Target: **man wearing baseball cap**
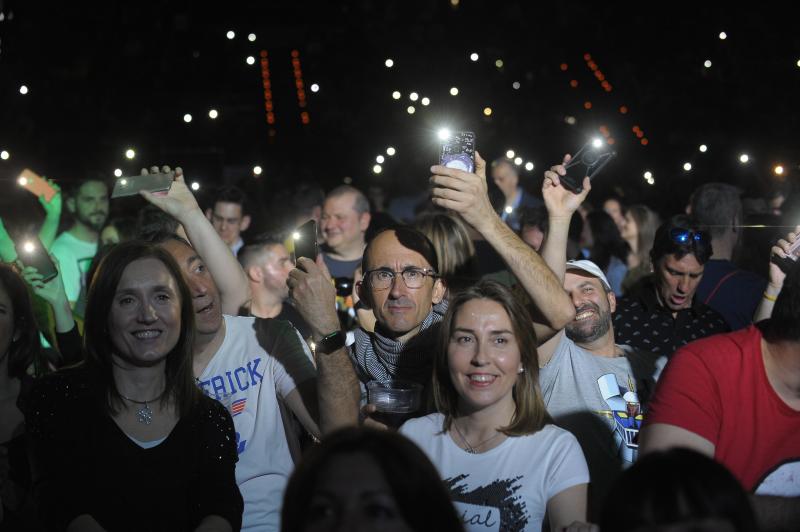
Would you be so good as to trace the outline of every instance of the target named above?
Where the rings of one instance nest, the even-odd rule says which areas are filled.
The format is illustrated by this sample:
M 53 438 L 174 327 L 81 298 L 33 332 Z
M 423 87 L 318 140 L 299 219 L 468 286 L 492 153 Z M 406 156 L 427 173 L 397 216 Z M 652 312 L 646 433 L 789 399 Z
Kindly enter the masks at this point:
M 559 176 L 565 173 L 564 165 L 557 165 L 544 174 L 543 195 L 547 209 L 550 229 L 542 251 L 543 258 L 563 282 L 576 310 L 576 316 L 567 326 L 538 348 L 540 371 L 539 381 L 548 411 L 558 425 L 572 432 L 580 442 L 590 469 L 589 520 L 596 519 L 608 489 L 622 469 L 634 461 L 638 451 L 638 435 L 645 413 L 645 405 L 654 387 L 655 377 L 663 366 L 663 360 L 657 361 L 654 355 L 615 343 L 611 316 L 616 308 L 616 297 L 600 267 L 588 260 L 566 261 L 567 237 L 570 219 L 586 197 L 590 188 L 589 178 L 585 179 L 582 194 L 574 194 L 560 184 Z

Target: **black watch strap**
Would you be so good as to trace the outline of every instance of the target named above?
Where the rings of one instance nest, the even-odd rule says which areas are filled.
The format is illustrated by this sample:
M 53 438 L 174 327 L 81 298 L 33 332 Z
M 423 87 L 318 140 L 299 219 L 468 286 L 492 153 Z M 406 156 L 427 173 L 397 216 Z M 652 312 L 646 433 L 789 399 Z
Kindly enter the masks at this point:
M 337 330 L 323 337 L 316 345 L 315 351 L 325 354 L 330 354 L 346 345 L 346 334 L 340 330 Z

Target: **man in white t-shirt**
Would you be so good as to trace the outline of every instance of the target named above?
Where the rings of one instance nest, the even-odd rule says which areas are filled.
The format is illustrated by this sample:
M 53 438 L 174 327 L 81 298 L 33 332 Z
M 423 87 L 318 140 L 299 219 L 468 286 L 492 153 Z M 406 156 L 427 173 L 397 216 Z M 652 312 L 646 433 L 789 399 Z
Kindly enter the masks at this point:
M 79 182 L 66 199 L 66 206 L 74 220 L 73 225 L 57 237 L 50 250 L 59 262 L 60 271 L 70 305 L 74 308 L 79 299 L 86 294 L 85 276 L 97 251 L 99 235 L 106 221 L 109 211 L 109 195 L 107 185 L 99 180 L 90 179 Z
M 666 359 L 615 343 L 611 316 L 616 307 L 616 298 L 603 272 L 596 264 L 588 260 L 566 261 L 566 250 L 570 219 L 588 194 L 591 187 L 588 177 L 584 181 L 582 194 L 575 194 L 560 185 L 559 176 L 565 173 L 564 165 L 559 165 L 544 174 L 543 195 L 548 212 L 549 233 L 542 249 L 542 256 L 550 267 L 563 281 L 565 290 L 572 300 L 576 312 L 575 319 L 538 348 L 540 371 L 539 380 L 547 409 L 558 425 L 573 433 L 581 445 L 590 470 L 589 519 L 596 520 L 607 491 L 622 469 L 634 461 L 638 451 L 638 435 L 645 411 L 644 407 L 655 386 L 655 381 Z
M 304 342 L 295 329 L 286 324 L 285 334 L 270 334 L 268 322 L 254 318 L 223 315 L 235 312 L 247 298 L 247 281 L 238 263 L 200 209 L 184 182 L 180 171 L 176 170 L 176 180 L 167 196 L 144 194 L 146 198 L 170 214 L 181 223 L 194 246 L 174 235 L 163 235 L 155 240 L 176 259 L 192 292 L 196 331 L 193 359 L 193 366 L 198 385 L 206 394 L 217 399 L 229 408 L 234 420 L 239 458 L 236 468 L 236 480 L 245 502 L 242 531 L 278 531 L 283 491 L 293 464 L 277 400 L 280 396 L 309 432 L 318 437 L 315 370 Z

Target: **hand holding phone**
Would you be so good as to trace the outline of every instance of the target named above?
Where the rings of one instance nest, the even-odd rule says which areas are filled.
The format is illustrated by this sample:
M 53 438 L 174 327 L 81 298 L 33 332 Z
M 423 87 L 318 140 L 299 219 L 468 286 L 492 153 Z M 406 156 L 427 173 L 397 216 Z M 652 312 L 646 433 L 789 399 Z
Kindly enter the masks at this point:
M 787 250 L 785 250 L 786 256 L 785 258 L 773 253 L 770 260 L 779 267 L 784 274 L 788 274 L 791 269 L 796 263 L 800 254 L 800 235 L 797 235 Z
M 46 180 L 31 170 L 26 168 L 20 174 L 18 178 L 19 185 L 33 194 L 38 197 L 42 197 L 49 203 L 58 192 L 58 190 Z
M 38 237 L 34 236 L 22 240 L 17 246 L 17 254 L 19 259 L 23 266 L 36 268 L 38 274 L 42 276 L 41 282 L 46 283 L 54 278 L 58 275 L 58 271 L 45 248 L 42 244 Z
M 129 196 L 138 195 L 141 191 L 156 192 L 160 192 L 169 191 L 174 180 L 175 172 L 164 172 L 160 173 L 150 173 L 142 175 L 134 176 L 121 177 L 116 180 L 111 196 L 112 199 Z
M 473 174 L 475 170 L 475 133 L 468 131 L 451 133 L 447 138 L 442 141 L 440 152 L 440 165 L 447 167 L 465 171 Z
M 583 188 L 582 184 L 585 176 L 591 179 L 597 176 L 606 165 L 616 156 L 616 152 L 609 150 L 607 145 L 603 141 L 596 140 L 585 144 L 580 148 L 564 166 L 567 170 L 566 174 L 560 177 L 560 181 L 563 186 L 575 194 L 580 194 Z
M 316 221 L 310 220 L 297 228 L 293 235 L 295 262 L 301 257 L 305 257 L 315 261 L 319 252 L 317 240 L 317 234 Z

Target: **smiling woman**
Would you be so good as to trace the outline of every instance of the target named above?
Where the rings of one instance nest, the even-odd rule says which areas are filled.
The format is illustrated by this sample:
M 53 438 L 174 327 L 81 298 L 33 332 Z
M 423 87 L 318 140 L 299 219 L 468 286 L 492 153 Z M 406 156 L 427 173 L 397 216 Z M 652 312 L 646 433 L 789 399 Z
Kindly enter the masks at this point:
M 492 281 L 483 281 L 455 296 L 442 323 L 440 342 L 434 365 L 433 390 L 438 413 L 407 422 L 400 431 L 423 449 L 445 479 L 467 530 L 480 530 L 497 525 L 502 530 L 541 530 L 545 512 L 549 514 L 551 529 L 556 530 L 585 519 L 589 474 L 583 454 L 575 438 L 569 433 L 553 425 L 546 411 L 539 386 L 536 344 L 529 314 L 504 286 Z
M 191 372 L 194 314 L 190 293 L 172 256 L 157 246 L 134 241 L 118 245 L 102 260 L 90 288 L 85 325 L 86 362 L 43 379 L 34 389 L 26 412 L 38 500 L 49 528 L 70 529 L 153 529 L 188 530 L 205 524 L 208 530 L 239 530 L 243 503 L 233 475 L 236 459 L 235 436 L 231 417 L 220 404 L 202 395 L 194 384 Z M 140 505 L 142 493 L 148 493 L 147 505 Z

